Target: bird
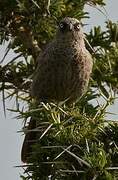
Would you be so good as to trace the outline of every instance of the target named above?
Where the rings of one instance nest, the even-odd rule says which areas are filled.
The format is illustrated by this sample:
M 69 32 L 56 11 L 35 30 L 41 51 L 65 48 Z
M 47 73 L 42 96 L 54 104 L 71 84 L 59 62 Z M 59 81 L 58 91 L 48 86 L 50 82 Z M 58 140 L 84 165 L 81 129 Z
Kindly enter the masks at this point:
M 31 87 L 31 97 L 35 99 L 38 102 L 54 102 L 58 103 L 63 101 L 67 101 L 67 103 L 72 103 L 76 101 L 86 92 L 89 81 L 91 75 L 93 63 L 92 56 L 86 48 L 85 43 L 85 35 L 83 32 L 82 23 L 78 19 L 69 17 L 65 17 L 59 22 L 55 37 L 46 47 L 44 51 L 38 56 L 37 60 L 38 64 L 36 70 L 35 70 Z M 22 148 L 21 154 L 21 158 L 23 162 L 27 163 L 28 154 L 30 154 L 31 150 L 32 142 L 36 137 L 36 132 L 29 131 L 29 133 L 26 133 Z M 32 130 L 32 129 L 36 128 L 36 120 L 31 119 L 28 126 L 28 130 Z

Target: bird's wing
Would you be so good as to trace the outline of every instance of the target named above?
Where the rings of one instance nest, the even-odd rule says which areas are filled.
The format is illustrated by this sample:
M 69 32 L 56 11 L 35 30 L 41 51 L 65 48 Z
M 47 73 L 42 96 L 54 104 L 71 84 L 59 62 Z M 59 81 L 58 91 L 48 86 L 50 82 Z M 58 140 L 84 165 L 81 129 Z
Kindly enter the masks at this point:
M 51 43 L 50 43 L 43 53 L 38 57 L 38 65 L 34 74 L 33 80 L 31 88 L 31 96 L 35 98 L 39 101 L 43 101 L 44 102 L 48 100 L 46 99 L 50 99 L 52 94 L 54 95 L 55 91 L 54 93 L 55 75 L 54 77 L 55 71 L 53 67 L 54 63 L 54 56 L 53 58 L 54 52 L 54 42 L 53 42 Z

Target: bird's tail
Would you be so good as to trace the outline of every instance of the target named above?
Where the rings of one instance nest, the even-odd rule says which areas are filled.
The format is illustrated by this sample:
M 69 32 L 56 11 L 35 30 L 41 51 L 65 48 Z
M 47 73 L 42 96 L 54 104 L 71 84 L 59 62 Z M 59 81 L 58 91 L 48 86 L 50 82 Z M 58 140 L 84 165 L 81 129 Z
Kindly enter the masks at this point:
M 36 120 L 35 120 L 31 118 L 27 129 L 27 133 L 26 133 L 22 147 L 21 154 L 21 160 L 25 163 L 27 163 L 27 161 L 32 152 L 32 146 L 36 141 L 37 132 L 32 130 L 36 128 Z

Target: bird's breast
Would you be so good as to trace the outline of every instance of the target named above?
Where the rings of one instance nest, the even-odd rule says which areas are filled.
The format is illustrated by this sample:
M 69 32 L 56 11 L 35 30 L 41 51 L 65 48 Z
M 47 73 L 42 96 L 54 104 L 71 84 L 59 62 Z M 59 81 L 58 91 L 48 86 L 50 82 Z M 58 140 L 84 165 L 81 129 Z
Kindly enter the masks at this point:
M 50 101 L 54 101 L 58 102 L 70 98 L 72 102 L 73 101 L 82 95 L 84 92 L 88 83 L 92 67 L 90 54 L 84 49 L 74 45 L 70 46 L 66 44 L 66 47 L 64 44 L 61 46 L 53 46 L 53 48 L 49 49 L 48 48 L 48 53 L 45 53 L 40 62 L 35 75 L 34 78 L 31 91 L 32 92 L 32 96 L 37 98 L 39 100 L 44 100 L 50 102 Z
M 75 99 L 83 94 L 84 90 L 86 87 L 88 83 L 89 78 L 91 71 L 90 63 L 89 61 L 90 59 L 88 58 L 87 51 L 86 53 L 76 47 L 73 46 L 73 47 L 60 48 L 60 49 L 55 50 L 53 61 L 54 65 L 55 63 L 54 68 L 55 84 L 55 88 L 56 98 L 60 100 L 63 100 L 72 96 L 74 100 L 74 95 L 75 97 Z

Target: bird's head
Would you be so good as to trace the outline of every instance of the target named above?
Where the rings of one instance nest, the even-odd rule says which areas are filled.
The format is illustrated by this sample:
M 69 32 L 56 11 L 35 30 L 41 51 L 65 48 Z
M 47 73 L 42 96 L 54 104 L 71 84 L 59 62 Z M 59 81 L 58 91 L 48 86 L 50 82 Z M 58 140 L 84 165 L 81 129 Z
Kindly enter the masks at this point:
M 57 34 L 57 38 L 61 38 L 70 40 L 73 39 L 71 40 L 75 39 L 80 40 L 84 38 L 84 34 L 82 30 L 82 26 L 79 20 L 75 19 L 76 18 L 65 17 L 65 18 L 61 20 L 58 26 Z

